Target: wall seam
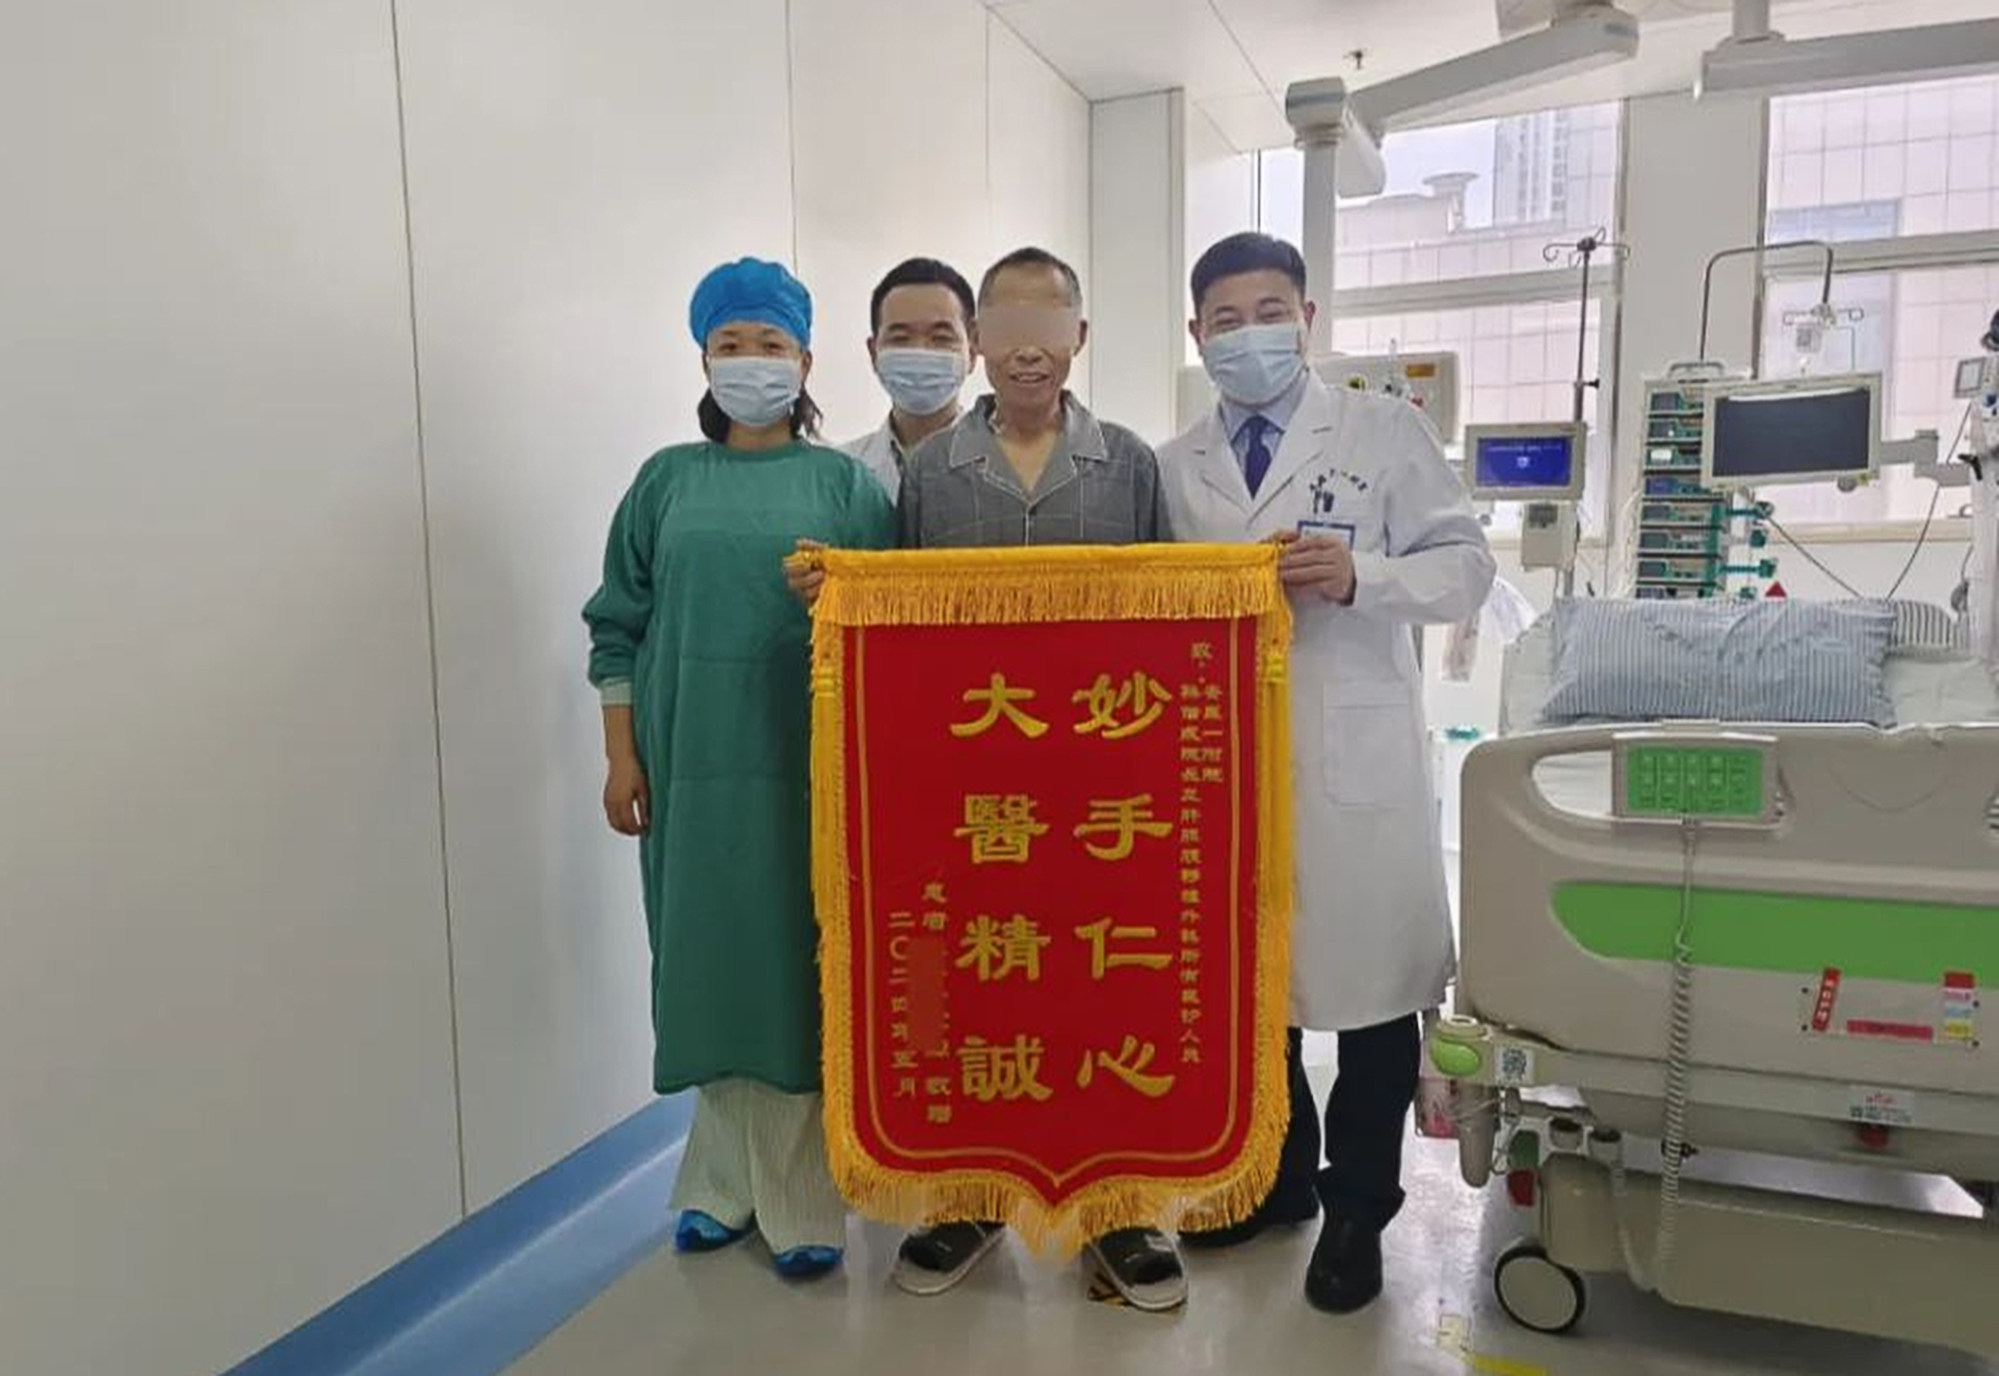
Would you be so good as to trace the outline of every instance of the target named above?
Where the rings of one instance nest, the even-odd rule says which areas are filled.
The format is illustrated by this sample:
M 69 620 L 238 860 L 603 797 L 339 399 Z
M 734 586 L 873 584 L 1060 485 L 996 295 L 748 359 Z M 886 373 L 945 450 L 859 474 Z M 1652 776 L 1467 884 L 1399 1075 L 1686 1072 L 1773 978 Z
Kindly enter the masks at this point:
M 789 206 L 791 233 L 791 265 L 794 272 L 804 275 L 804 266 L 800 261 L 798 174 L 794 46 L 793 29 L 793 0 L 785 0 L 783 33 L 786 81 L 786 118 Z
M 1080 98 L 1093 105 L 1092 100 L 1074 81 L 1016 26 L 1006 20 L 1000 12 L 987 7 L 988 19 L 1000 23 L 1050 71 L 1054 74 Z
M 443 907 L 451 1049 L 452 1087 L 460 1218 L 470 1214 L 462 1065 L 462 1040 L 458 997 L 448 818 L 446 812 L 444 736 L 436 585 L 416 283 L 413 218 L 398 0 L 389 0 L 388 8 L 392 46 L 407 288 L 410 314 L 411 370 L 415 408 L 415 431 L 433 721 L 441 892 Z

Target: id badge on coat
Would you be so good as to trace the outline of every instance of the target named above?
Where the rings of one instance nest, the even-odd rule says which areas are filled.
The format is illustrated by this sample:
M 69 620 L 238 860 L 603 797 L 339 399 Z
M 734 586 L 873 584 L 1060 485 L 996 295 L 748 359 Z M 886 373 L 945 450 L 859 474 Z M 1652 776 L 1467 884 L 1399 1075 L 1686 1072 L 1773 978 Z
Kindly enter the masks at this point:
M 1297 532 L 1301 537 L 1314 536 L 1328 536 L 1339 539 L 1351 550 L 1355 547 L 1356 526 L 1352 523 L 1312 519 L 1301 519 L 1297 524 Z

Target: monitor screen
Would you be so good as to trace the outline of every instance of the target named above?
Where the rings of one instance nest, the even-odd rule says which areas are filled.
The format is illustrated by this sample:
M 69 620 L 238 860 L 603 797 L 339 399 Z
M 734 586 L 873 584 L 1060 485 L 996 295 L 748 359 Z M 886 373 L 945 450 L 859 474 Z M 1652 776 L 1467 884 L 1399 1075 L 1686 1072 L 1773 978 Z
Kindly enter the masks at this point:
M 1873 471 L 1876 463 L 1874 393 L 1866 386 L 1843 386 L 1821 390 L 1789 390 L 1716 397 L 1714 404 L 1711 477 L 1714 482 L 1775 482 Z
M 1955 399 L 1971 399 L 1977 397 L 1982 389 L 1986 362 L 1984 358 L 1971 358 L 1960 361 L 1957 366 L 1954 393 Z
M 1475 440 L 1473 487 L 1483 489 L 1553 490 L 1571 487 L 1576 459 L 1574 432 L 1556 431 L 1542 434 L 1482 435 Z

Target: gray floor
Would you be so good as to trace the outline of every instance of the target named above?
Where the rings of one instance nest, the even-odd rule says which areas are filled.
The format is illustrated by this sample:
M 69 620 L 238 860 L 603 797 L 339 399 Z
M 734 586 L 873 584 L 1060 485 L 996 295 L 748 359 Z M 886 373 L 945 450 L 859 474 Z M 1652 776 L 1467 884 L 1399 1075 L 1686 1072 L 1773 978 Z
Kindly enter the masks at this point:
M 1194 1298 L 1178 1316 L 1148 1316 L 1089 1302 L 1080 1265 L 1042 1265 L 1013 1245 L 955 1293 L 937 1300 L 914 1300 L 892 1290 L 886 1277 L 897 1237 L 889 1230 L 855 1224 L 846 1275 L 799 1290 L 782 1285 L 756 1242 L 704 1259 L 660 1254 L 640 1266 L 516 1367 L 516 1376 L 656 1376 L 662 1373 L 865 1373 L 870 1376 L 947 1372 L 952 1376 L 1050 1376 L 1226 1372 L 1244 1375 L 1456 1376 L 1746 1376 L 1750 1373 L 1794 1373 L 1798 1376 L 1999 1376 L 1999 1369 L 1957 1354 L 1673 1309 L 1616 1280 L 1593 1279 L 1585 1324 L 1569 1338 L 1545 1339 L 1513 1327 L 1490 1298 L 1489 1265 L 1522 1226 L 1496 1190 L 1477 1197 L 1457 1178 L 1454 1149 L 1420 1141 L 1411 1147 L 1409 1208 L 1388 1236 L 1389 1292 L 1363 1316 L 1339 1321 L 1309 1311 L 1299 1292 L 1311 1234 L 1266 1238 L 1235 1254 L 1190 1257 Z

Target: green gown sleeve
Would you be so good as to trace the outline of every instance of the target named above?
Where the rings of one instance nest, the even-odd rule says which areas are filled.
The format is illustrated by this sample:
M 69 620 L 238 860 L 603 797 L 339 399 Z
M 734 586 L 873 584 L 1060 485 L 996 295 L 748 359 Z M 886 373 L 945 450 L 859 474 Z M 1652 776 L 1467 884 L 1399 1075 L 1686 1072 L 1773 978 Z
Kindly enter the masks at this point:
M 865 550 L 895 548 L 898 534 L 897 509 L 890 501 L 878 481 L 859 464 L 855 464 L 854 481 L 850 489 L 846 523 L 848 528 L 844 542 L 850 548 Z
M 657 458 L 642 471 L 614 514 L 604 557 L 602 584 L 583 609 L 591 640 L 589 681 L 605 693 L 606 702 L 628 701 L 638 654 L 652 617 L 654 602 L 653 568 L 661 514 L 660 464 Z

